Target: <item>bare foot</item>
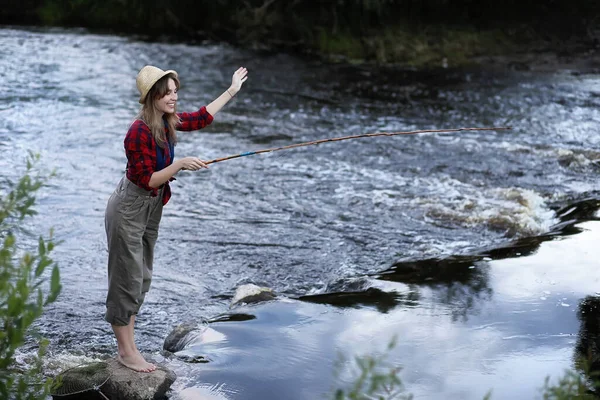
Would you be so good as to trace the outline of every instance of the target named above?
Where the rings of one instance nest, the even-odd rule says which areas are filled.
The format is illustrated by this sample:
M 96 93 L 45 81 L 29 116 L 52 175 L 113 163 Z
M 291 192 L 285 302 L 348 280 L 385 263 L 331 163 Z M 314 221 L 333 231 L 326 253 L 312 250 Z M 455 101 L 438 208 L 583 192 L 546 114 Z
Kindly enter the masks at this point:
M 153 364 L 147 362 L 139 352 L 129 355 L 117 355 L 116 359 L 120 363 L 126 367 L 138 372 L 142 372 L 147 373 L 155 371 L 157 367 Z

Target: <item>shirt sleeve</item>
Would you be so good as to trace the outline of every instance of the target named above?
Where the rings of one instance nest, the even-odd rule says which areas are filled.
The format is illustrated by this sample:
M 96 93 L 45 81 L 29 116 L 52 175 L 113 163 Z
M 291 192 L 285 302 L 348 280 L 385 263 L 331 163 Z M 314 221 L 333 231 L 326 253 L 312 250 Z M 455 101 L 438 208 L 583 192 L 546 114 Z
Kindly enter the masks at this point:
M 198 111 L 190 113 L 179 113 L 177 114 L 180 120 L 180 122 L 176 127 L 177 130 L 182 131 L 192 131 L 201 129 L 208 125 L 212 123 L 214 117 L 207 111 L 205 105 L 198 110 Z
M 131 126 L 128 131 L 124 143 L 127 160 L 127 177 L 138 186 L 147 190 L 154 190 L 149 185 L 150 179 L 156 168 L 156 151 L 154 142 L 151 132 L 147 125 L 140 120 L 136 120 Z

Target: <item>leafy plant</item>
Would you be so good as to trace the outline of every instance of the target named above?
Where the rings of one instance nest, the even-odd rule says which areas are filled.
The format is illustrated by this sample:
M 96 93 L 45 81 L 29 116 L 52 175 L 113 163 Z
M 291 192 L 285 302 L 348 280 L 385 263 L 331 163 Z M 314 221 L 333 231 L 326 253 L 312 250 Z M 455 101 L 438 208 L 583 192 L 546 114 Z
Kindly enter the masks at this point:
M 26 218 L 37 214 L 33 207 L 36 200 L 35 194 L 52 174 L 45 177 L 34 171 L 34 163 L 39 160 L 39 155 L 29 154 L 25 173 L 6 195 L 0 192 L 0 321 L 2 327 L 0 331 L 0 398 L 20 400 L 46 399 L 53 381 L 41 375 L 41 360 L 49 342 L 41 338 L 32 330 L 35 320 L 41 316 L 45 307 L 56 300 L 61 290 L 59 270 L 57 264 L 49 257 L 56 244 L 52 239 L 52 231 L 48 239 L 39 236 L 36 250 L 22 251 L 17 245 L 17 235 L 22 232 L 18 225 Z M 23 345 L 32 338 L 39 342 L 37 355 L 24 366 L 19 363 L 16 356 Z
M 600 387 L 600 377 L 599 372 L 594 370 L 591 360 L 581 356 L 577 361 L 576 369 L 567 369 L 564 373 L 558 380 L 556 384 L 550 384 L 550 377 L 546 377 L 542 391 L 543 400 L 589 400 L 598 399 L 598 395 Z

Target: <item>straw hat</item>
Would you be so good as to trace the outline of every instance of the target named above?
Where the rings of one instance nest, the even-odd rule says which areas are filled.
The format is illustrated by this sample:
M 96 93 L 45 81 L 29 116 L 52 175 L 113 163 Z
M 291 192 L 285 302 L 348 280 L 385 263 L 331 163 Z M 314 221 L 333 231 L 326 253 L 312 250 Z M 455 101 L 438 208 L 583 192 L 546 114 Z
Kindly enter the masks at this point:
M 139 72 L 136 79 L 136 83 L 140 96 L 139 103 L 143 104 L 145 100 L 147 94 L 155 83 L 160 79 L 166 75 L 172 73 L 177 77 L 177 72 L 173 70 L 168 70 L 164 71 L 161 69 L 153 66 L 147 65 L 142 68 Z

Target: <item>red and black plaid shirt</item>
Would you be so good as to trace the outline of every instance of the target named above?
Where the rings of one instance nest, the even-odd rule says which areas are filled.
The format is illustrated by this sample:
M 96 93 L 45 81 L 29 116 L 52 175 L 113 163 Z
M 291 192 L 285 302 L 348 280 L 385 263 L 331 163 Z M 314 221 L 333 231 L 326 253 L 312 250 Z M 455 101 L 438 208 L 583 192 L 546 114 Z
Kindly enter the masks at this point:
M 126 175 L 129 180 L 144 189 L 152 191 L 152 196 L 157 196 L 158 192 L 158 188 L 153 188 L 148 185 L 152 175 L 156 170 L 157 159 L 156 150 L 157 145 L 148 126 L 142 121 L 138 119 L 131 126 L 128 131 L 124 141 L 124 145 L 127 158 L 127 171 Z M 177 113 L 180 123 L 175 127 L 179 131 L 192 131 L 201 129 L 208 125 L 213 121 L 213 117 L 206 109 L 206 107 L 202 107 L 198 111 L 190 113 Z M 164 185 L 163 197 L 162 198 L 163 204 L 167 203 L 172 195 L 168 180 Z M 166 166 L 170 165 L 172 161 L 170 157 L 169 151 L 166 151 Z

